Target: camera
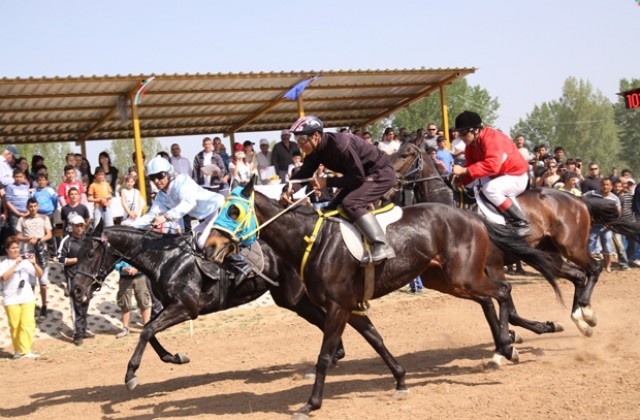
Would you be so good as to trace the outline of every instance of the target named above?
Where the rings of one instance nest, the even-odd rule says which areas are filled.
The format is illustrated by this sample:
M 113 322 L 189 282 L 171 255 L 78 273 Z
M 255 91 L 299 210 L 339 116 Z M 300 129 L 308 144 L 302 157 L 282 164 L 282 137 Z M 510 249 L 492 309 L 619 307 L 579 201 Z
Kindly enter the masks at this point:
M 28 259 L 31 254 L 29 253 L 24 253 L 26 254 L 21 254 L 21 257 L 24 259 Z

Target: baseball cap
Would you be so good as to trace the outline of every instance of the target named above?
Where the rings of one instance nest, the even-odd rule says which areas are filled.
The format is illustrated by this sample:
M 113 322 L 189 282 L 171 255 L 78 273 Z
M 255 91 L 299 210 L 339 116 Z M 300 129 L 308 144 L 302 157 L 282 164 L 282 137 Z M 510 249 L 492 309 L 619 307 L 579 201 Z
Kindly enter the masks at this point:
M 81 224 L 85 224 L 85 220 L 81 216 L 76 214 L 69 220 L 69 223 L 73 225 Z
M 253 146 L 255 144 L 252 141 L 248 140 L 247 140 L 243 142 L 243 146 L 245 147 L 249 145 Z
M 289 135 L 291 134 L 289 130 L 290 129 L 284 129 L 281 131 L 281 135 Z
M 9 145 L 4 149 L 9 152 L 16 158 L 18 157 L 18 151 L 15 145 Z
M 265 145 L 263 144 L 269 145 L 269 140 L 265 138 L 261 138 L 263 139 L 260 139 L 259 144 L 261 145 Z

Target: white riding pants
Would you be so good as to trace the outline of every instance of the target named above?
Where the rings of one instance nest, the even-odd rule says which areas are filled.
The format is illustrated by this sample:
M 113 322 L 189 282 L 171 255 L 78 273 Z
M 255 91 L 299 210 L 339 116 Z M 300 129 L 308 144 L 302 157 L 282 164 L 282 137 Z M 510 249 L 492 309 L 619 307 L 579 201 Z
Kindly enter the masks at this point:
M 503 175 L 495 178 L 485 177 L 477 179 L 470 185 L 478 185 L 488 200 L 492 202 L 498 209 L 503 204 L 508 197 L 515 197 L 525 191 L 528 181 L 528 174 L 526 173 L 519 175 Z

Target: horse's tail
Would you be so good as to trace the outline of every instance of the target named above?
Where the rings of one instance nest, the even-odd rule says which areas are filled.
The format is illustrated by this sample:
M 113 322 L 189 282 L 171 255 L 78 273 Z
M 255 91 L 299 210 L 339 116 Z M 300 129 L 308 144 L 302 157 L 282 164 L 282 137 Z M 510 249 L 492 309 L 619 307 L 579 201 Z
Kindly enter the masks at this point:
M 621 234 L 628 237 L 632 237 L 638 242 L 640 242 L 640 223 L 632 220 L 619 219 L 606 223 L 605 226 L 606 227 L 615 233 Z
M 552 287 L 558 300 L 564 305 L 561 292 L 555 279 L 554 273 L 557 271 L 555 267 L 555 262 L 553 258 L 549 253 L 533 248 L 521 237 L 514 234 L 510 227 L 491 222 L 484 217 L 480 217 L 486 228 L 493 243 L 508 256 L 521 260 L 529 265 L 542 274 Z
M 619 216 L 616 204 L 611 200 L 605 199 L 598 197 L 593 197 L 583 196 L 582 201 L 587 208 L 591 218 L 592 224 L 598 224 L 602 225 L 610 223 L 618 219 Z
M 614 201 L 598 197 L 584 197 L 583 195 L 582 200 L 587 208 L 591 217 L 592 224 L 604 225 L 612 231 L 626 236 L 635 237 L 636 241 L 640 241 L 640 223 L 632 220 L 620 219 L 617 207 Z

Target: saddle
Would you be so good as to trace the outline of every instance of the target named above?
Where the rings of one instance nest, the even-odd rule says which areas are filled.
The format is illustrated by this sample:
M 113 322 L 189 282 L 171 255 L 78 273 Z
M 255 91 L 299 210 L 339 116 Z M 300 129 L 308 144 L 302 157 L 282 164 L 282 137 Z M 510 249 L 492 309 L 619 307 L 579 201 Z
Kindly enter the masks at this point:
M 344 212 L 340 209 L 336 211 L 340 217 L 337 219 L 340 223 L 340 229 L 343 241 L 353 257 L 358 261 L 361 261 L 365 254 L 365 243 L 363 235 L 357 227 L 352 224 Z M 391 204 L 381 208 L 371 211 L 376 217 L 386 235 L 386 229 L 388 225 L 397 221 L 402 217 L 403 212 L 401 207 Z

